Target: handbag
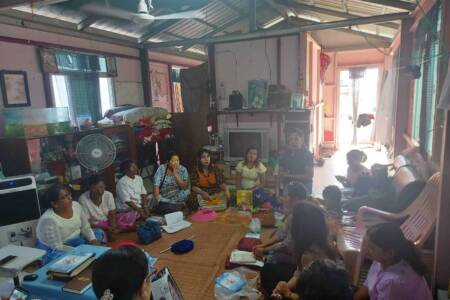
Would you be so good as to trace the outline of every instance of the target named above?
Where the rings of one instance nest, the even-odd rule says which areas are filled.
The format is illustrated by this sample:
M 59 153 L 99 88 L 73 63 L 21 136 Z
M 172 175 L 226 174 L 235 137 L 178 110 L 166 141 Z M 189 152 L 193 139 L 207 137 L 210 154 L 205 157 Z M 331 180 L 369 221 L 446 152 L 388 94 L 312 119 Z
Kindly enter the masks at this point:
M 137 233 L 139 241 L 142 244 L 147 245 L 161 238 L 161 226 L 156 222 L 151 220 L 147 220 L 144 224 L 139 226 L 137 229 Z
M 273 209 L 267 209 L 261 208 L 254 212 L 253 213 L 253 217 L 256 218 L 260 219 L 262 227 L 274 227 L 276 222 Z
M 256 246 L 261 244 L 261 240 L 260 239 L 244 237 L 238 243 L 237 249 L 242 251 L 253 252 L 253 250 Z

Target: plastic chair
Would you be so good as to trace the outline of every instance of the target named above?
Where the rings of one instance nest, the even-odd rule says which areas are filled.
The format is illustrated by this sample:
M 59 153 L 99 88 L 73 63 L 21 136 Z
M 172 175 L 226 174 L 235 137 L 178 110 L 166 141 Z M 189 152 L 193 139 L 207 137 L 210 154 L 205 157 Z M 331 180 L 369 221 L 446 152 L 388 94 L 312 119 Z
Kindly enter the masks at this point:
M 337 242 L 338 250 L 342 255 L 346 266 L 352 275 L 354 284 L 358 282 L 361 265 L 365 256 L 363 250 L 364 239 L 366 228 L 385 222 L 398 222 L 404 234 L 407 239 L 413 241 L 416 246 L 420 248 L 427 241 L 433 230 L 436 222 L 437 208 L 437 201 L 439 193 L 439 187 L 441 179 L 440 173 L 437 173 L 429 178 L 424 188 L 417 198 L 410 206 L 400 213 L 390 213 L 372 208 L 368 207 L 362 207 L 358 210 L 356 227 L 343 227 L 338 235 Z

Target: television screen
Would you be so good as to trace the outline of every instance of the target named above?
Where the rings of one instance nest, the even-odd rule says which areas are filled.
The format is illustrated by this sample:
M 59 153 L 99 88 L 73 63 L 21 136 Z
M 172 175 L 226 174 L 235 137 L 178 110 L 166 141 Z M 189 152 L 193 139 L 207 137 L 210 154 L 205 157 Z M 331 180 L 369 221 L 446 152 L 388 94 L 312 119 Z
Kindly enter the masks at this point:
M 229 132 L 229 141 L 230 153 L 229 153 L 231 157 L 244 157 L 246 152 L 248 148 L 252 147 L 257 149 L 260 157 L 261 157 L 262 153 L 262 141 L 261 132 Z
M 10 225 L 27 221 L 38 219 L 40 216 L 37 198 L 35 190 L 24 190 L 10 193 L 0 194 L 0 226 Z

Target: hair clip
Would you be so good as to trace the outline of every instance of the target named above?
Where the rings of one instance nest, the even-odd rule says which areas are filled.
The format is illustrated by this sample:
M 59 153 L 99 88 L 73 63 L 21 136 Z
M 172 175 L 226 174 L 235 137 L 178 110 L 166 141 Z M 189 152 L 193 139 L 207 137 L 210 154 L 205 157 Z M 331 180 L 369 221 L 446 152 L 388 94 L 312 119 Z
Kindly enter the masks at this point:
M 105 290 L 101 298 L 99 299 L 102 300 L 113 300 L 114 296 L 108 288 L 107 290 Z

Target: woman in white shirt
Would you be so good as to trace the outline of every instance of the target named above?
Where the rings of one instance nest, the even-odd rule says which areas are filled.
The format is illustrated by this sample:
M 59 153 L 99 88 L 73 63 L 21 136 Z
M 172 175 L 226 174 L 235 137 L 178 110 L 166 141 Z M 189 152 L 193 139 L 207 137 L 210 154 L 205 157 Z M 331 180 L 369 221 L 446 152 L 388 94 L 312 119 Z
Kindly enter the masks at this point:
M 80 196 L 79 201 L 90 223 L 92 228 L 100 228 L 106 231 L 110 239 L 113 239 L 115 234 L 121 231 L 126 231 L 134 228 L 134 224 L 138 215 L 134 212 L 123 212 L 117 213 L 114 197 L 112 193 L 105 190 L 105 185 L 103 180 L 97 175 L 93 175 L 88 180 L 89 190 L 84 193 Z
M 259 162 L 258 151 L 256 148 L 249 148 L 246 152 L 245 156 L 245 160 L 238 163 L 235 169 L 237 174 L 236 179 L 236 183 L 237 189 L 251 190 L 255 190 L 259 188 L 263 188 L 265 184 L 265 174 L 267 170 L 263 163 Z
M 122 163 L 120 167 L 121 171 L 124 175 L 118 182 L 116 187 L 117 201 L 117 209 L 120 211 L 134 211 L 138 213 L 142 219 L 146 219 L 150 216 L 147 196 L 147 192 L 143 184 L 142 178 L 138 175 L 138 168 L 136 164 L 131 160 L 127 160 Z
M 67 250 L 82 244 L 97 244 L 104 239 L 104 233 L 100 228 L 93 231 L 79 203 L 72 201 L 71 193 L 67 188 L 59 184 L 54 184 L 48 191 L 46 196 L 51 206 L 40 218 L 38 223 L 36 232 L 38 241 L 35 247 L 48 251 L 43 261 L 46 263 L 61 255 Z

